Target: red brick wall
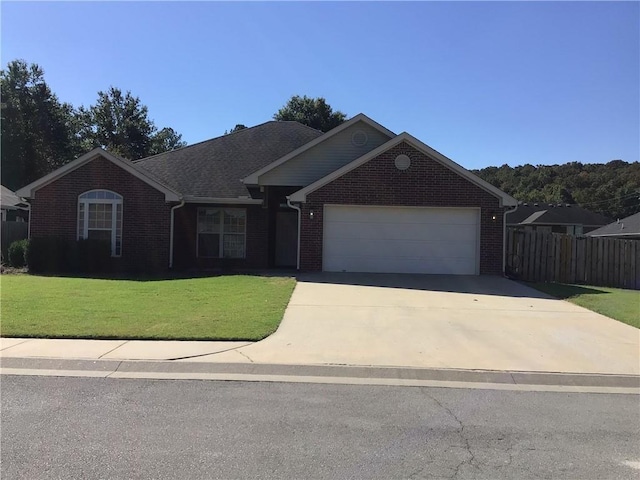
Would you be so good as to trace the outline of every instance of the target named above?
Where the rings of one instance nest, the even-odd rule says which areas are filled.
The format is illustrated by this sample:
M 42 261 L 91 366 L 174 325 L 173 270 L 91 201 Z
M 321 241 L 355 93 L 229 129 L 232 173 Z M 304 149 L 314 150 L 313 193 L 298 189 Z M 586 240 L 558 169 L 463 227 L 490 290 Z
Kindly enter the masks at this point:
M 86 191 L 96 189 L 108 189 L 123 196 L 123 224 L 122 257 L 113 259 L 115 265 L 125 271 L 154 271 L 167 269 L 169 260 L 170 205 L 165 202 L 165 195 L 104 158 L 99 157 L 38 190 L 31 202 L 31 238 L 53 236 L 71 239 L 77 239 L 78 196 Z
M 302 205 L 301 270 L 310 271 L 322 271 L 323 211 L 324 204 L 338 204 L 394 206 L 481 207 L 480 264 L 480 274 L 500 274 L 502 270 L 503 215 L 497 198 L 404 142 L 384 153 L 321 188 L 307 196 L 307 202 Z M 398 170 L 394 164 L 395 156 L 406 153 L 411 159 L 411 166 L 405 171 Z M 313 221 L 308 216 L 312 209 L 314 213 Z M 496 220 L 491 219 L 495 214 Z
M 229 208 L 244 208 L 247 212 L 246 235 L 246 251 L 247 257 L 243 259 L 198 258 L 196 254 L 197 232 L 197 213 L 198 207 L 225 207 L 225 205 L 207 205 L 188 204 L 175 211 L 174 266 L 177 269 L 204 268 L 219 268 L 223 269 L 246 268 L 268 268 L 268 211 L 260 205 L 245 206 L 241 205 L 226 205 Z

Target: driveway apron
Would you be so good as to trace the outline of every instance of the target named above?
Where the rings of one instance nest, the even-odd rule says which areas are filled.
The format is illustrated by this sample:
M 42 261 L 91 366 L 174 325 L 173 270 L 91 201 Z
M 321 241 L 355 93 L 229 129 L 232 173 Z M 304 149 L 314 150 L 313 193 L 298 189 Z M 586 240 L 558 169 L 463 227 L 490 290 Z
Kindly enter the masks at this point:
M 247 361 L 262 363 L 374 365 L 431 368 L 474 369 L 582 373 L 640 374 L 640 335 L 637 329 L 564 301 L 558 300 L 518 283 L 500 277 L 478 276 L 360 274 L 325 274 L 306 274 L 300 278 L 278 331 L 263 341 L 233 351 L 217 355 L 215 361 Z

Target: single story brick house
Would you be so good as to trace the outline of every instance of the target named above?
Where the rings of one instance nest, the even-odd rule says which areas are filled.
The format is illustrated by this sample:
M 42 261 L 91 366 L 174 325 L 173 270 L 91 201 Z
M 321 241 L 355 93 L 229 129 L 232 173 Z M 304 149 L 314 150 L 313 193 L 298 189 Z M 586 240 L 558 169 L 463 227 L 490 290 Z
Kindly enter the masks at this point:
M 503 273 L 504 215 L 517 201 L 407 133 L 395 134 L 361 113 L 326 134 L 296 122 L 274 121 L 130 163 L 102 149 L 94 150 L 16 192 L 29 201 L 31 210 L 31 237 L 98 238 L 110 241 L 114 266 L 131 271 L 210 269 L 252 269 L 286 267 L 304 271 L 373 272 L 440 274 L 499 274 Z

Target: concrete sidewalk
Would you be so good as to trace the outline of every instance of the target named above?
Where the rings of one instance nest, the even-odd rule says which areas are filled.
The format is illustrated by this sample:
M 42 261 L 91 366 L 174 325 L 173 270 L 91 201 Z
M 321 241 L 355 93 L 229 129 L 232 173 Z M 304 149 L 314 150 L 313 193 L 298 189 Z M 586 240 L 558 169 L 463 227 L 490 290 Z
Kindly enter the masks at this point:
M 426 387 L 558 392 L 571 393 L 593 393 L 640 394 L 640 375 L 598 374 L 441 368 L 427 368 L 316 364 L 301 365 L 256 363 L 240 353 L 237 357 L 245 362 L 228 362 L 224 355 L 216 356 L 230 351 L 241 352 L 242 348 L 253 345 L 247 342 L 142 341 L 0 338 L 0 374 L 8 375 L 65 376 L 128 379 L 249 381 Z
M 215 362 L 215 354 L 226 352 L 250 345 L 253 342 L 197 341 L 158 341 L 59 339 L 0 338 L 0 358 L 41 358 L 102 360 L 175 360 L 207 356 L 211 356 L 209 361 Z M 241 362 L 243 357 L 239 356 Z

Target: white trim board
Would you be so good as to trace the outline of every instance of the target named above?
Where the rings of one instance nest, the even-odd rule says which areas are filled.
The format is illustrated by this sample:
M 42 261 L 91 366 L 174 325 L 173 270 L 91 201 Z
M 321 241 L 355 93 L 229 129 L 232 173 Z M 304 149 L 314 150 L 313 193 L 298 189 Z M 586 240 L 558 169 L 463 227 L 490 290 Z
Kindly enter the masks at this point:
M 67 174 L 87 164 L 93 160 L 99 157 L 106 159 L 157 190 L 163 193 L 167 202 L 180 201 L 181 197 L 179 193 L 167 187 L 146 173 L 135 167 L 131 162 L 114 155 L 103 149 L 98 147 L 43 177 L 18 190 L 16 194 L 25 198 L 35 198 L 37 190 L 53 182 Z
M 386 151 L 402 142 L 406 142 L 432 159 L 440 163 L 444 166 L 455 172 L 499 199 L 501 206 L 515 206 L 518 204 L 517 200 L 477 176 L 447 157 L 443 155 L 409 134 L 405 132 L 403 132 L 377 148 L 317 181 L 298 191 L 288 197 L 293 202 L 306 202 L 307 195 L 380 155 Z

